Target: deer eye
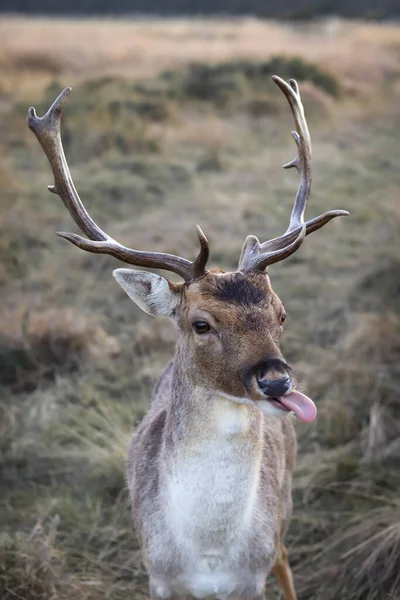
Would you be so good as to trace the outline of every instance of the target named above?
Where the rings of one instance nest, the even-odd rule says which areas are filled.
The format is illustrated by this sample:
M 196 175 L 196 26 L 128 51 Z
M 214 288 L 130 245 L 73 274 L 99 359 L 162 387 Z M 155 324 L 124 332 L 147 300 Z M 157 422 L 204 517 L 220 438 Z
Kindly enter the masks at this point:
M 280 317 L 280 325 L 283 325 L 285 323 L 286 319 L 286 314 L 284 313 L 282 313 Z
M 207 322 L 203 321 L 195 321 L 193 324 L 193 328 L 196 333 L 201 334 L 207 333 L 211 329 Z

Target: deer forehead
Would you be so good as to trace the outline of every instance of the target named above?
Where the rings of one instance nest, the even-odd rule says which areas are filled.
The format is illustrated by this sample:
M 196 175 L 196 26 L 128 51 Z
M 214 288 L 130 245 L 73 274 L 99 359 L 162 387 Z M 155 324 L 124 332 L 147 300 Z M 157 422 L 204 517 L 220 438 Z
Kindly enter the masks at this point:
M 261 321 L 266 318 L 266 314 L 273 315 L 280 310 L 282 305 L 277 295 L 273 292 L 267 275 L 263 273 L 245 274 L 240 272 L 224 273 L 217 273 L 209 272 L 205 277 L 187 286 L 184 293 L 183 308 L 188 317 L 201 316 L 202 312 L 208 313 L 222 324 L 228 324 L 233 321 L 245 320 L 246 327 L 251 328 L 259 326 Z

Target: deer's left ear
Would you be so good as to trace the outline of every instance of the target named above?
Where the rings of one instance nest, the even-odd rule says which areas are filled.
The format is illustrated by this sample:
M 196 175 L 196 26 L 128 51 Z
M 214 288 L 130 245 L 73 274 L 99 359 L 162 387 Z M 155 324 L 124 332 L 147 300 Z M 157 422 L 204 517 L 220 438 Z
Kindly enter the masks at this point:
M 113 275 L 119 284 L 133 301 L 145 312 L 153 316 L 173 316 L 175 310 L 178 304 L 180 295 L 179 290 L 181 285 L 175 284 L 160 276 L 149 272 L 121 268 L 113 271 Z

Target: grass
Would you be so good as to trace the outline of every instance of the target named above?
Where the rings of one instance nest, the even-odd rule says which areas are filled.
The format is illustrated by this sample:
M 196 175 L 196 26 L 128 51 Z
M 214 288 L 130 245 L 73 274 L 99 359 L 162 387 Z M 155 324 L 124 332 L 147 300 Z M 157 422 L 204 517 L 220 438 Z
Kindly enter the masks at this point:
M 400 598 L 399 562 L 400 350 L 398 207 L 400 176 L 398 168 L 400 69 L 400 28 L 396 25 L 338 21 L 291 26 L 256 20 L 133 21 L 20 19 L 6 17 L 0 23 L 0 252 L 1 319 L 0 331 L 0 598 L 6 600 L 118 600 L 147 598 L 147 583 L 131 521 L 124 478 L 124 459 L 130 434 L 147 409 L 152 386 L 174 351 L 174 331 L 168 322 L 155 320 L 139 312 L 112 280 L 113 258 L 85 254 L 55 237 L 54 231 L 74 229 L 60 201 L 45 191 L 51 181 L 48 165 L 25 122 L 27 106 L 34 103 L 40 115 L 65 85 L 75 88 L 65 110 L 63 136 L 73 178 L 92 215 L 109 234 L 131 247 L 179 253 L 191 259 L 197 251 L 194 225 L 199 222 L 211 241 L 211 265 L 235 269 L 243 240 L 250 232 L 264 239 L 285 231 L 297 186 L 296 174 L 279 168 L 294 156 L 289 109 L 268 77 L 274 67 L 282 77 L 298 76 L 313 140 L 314 180 L 309 216 L 334 208 L 347 208 L 352 215 L 311 236 L 295 257 L 271 269 L 272 284 L 287 307 L 289 317 L 282 349 L 318 406 L 318 421 L 306 427 L 298 423 L 299 455 L 294 480 L 294 515 L 287 539 L 300 600 L 382 600 Z M 280 598 L 277 586 L 271 576 L 266 597 Z

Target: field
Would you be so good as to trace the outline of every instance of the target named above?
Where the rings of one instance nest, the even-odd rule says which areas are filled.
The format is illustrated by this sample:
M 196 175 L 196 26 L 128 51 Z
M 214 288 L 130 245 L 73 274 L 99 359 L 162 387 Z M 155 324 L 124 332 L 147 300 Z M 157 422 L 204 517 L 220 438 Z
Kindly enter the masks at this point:
M 64 145 L 74 181 L 86 206 L 100 226 L 121 242 L 134 248 L 165 251 L 193 258 L 197 251 L 195 224 L 199 223 L 211 242 L 211 265 L 234 270 L 247 233 L 265 240 L 285 231 L 298 184 L 296 173 L 280 167 L 295 156 L 290 111 L 270 75 L 298 78 L 313 141 L 314 177 L 308 217 L 339 207 L 351 212 L 310 236 L 296 255 L 270 269 L 272 283 L 289 312 L 282 349 L 320 411 L 314 425 L 298 425 L 299 455 L 294 480 L 294 516 L 287 539 L 299 600 L 400 600 L 400 245 L 400 26 L 335 20 L 294 26 L 254 20 L 181 20 L 155 21 L 0 19 L 0 287 L 0 600 L 118 600 L 147 598 L 147 582 L 131 523 L 124 476 L 124 460 L 131 431 L 147 409 L 153 384 L 174 351 L 174 330 L 169 323 L 142 314 L 113 281 L 114 258 L 83 253 L 55 235 L 55 231 L 76 231 L 61 201 L 45 190 L 52 181 L 49 165 L 25 122 L 28 107 L 34 104 L 40 116 L 65 86 L 73 86 L 63 121 Z M 266 598 L 281 598 L 271 575 Z

